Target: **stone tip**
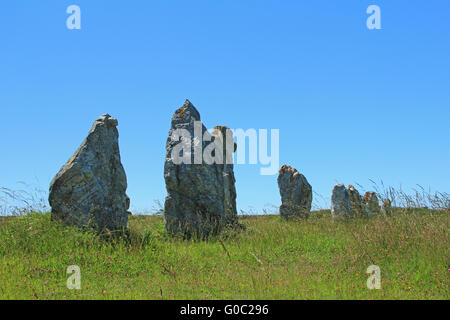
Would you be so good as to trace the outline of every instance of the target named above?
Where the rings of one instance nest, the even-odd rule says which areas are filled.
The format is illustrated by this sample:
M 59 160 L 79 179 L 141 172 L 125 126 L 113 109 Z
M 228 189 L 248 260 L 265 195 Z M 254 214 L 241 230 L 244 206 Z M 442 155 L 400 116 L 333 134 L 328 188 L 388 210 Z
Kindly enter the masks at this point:
M 200 119 L 200 115 L 198 111 L 192 103 L 187 99 L 186 99 L 183 105 L 176 111 L 174 116 L 176 117 L 183 118 L 186 114 L 190 116 L 194 117 L 195 120 L 199 121 Z
M 226 126 L 224 126 L 218 125 L 214 127 L 215 130 L 224 131 L 222 130 L 230 129 Z
M 283 172 L 288 170 L 292 172 L 293 173 L 295 173 L 297 170 L 294 168 L 288 165 L 285 164 L 280 168 L 279 173 L 280 174 Z
M 104 123 L 109 127 L 114 127 L 118 126 L 118 121 L 117 119 L 112 117 L 107 113 L 106 113 L 102 115 L 95 121 Z
M 182 108 L 187 109 L 191 108 L 195 109 L 194 105 L 189 101 L 191 100 L 186 99 L 181 108 L 180 109 Z

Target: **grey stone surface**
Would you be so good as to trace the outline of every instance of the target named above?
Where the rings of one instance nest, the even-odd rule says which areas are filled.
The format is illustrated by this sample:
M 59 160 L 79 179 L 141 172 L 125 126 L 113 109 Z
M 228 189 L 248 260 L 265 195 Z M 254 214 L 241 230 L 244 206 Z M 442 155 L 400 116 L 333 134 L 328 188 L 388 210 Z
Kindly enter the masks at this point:
M 88 226 L 93 227 L 100 231 L 107 230 L 114 231 L 127 228 L 128 210 L 131 201 L 126 194 L 127 184 L 126 174 L 121 163 L 118 139 L 119 135 L 116 127 L 118 124 L 118 120 L 106 114 L 99 117 L 94 123 L 85 140 L 71 158 L 62 168 L 52 181 L 50 185 L 49 201 L 52 208 L 52 219 L 62 221 L 67 224 L 83 227 Z
M 352 216 L 351 206 L 350 201 L 350 196 L 348 191 L 344 184 L 336 184 L 333 189 L 332 193 L 331 204 L 331 213 L 333 217 L 348 217 Z
M 363 199 L 363 204 L 365 212 L 367 216 L 372 216 L 376 215 L 380 213 L 380 209 L 379 202 L 378 198 L 375 192 L 366 192 Z
M 208 164 L 203 156 L 200 162 L 194 160 L 195 147 L 200 148 L 202 155 L 212 142 L 222 146 L 230 142 L 232 147 L 231 154 L 236 150 L 232 135 L 220 137 L 220 132 L 226 131 L 227 127 L 216 127 L 212 135 L 208 135 L 211 141 L 199 140 L 194 131 L 194 123 L 200 120 L 200 115 L 196 108 L 187 100 L 182 107 L 177 110 L 172 117 L 171 126 L 166 146 L 166 156 L 164 170 L 164 176 L 166 184 L 167 194 L 164 207 L 165 227 L 170 234 L 186 237 L 194 237 L 205 238 L 218 233 L 225 227 L 231 225 L 237 225 L 238 221 L 236 206 L 236 195 L 233 165 L 225 162 L 226 158 L 225 149 L 221 155 L 213 154 L 224 159 L 223 164 L 212 163 Z M 183 154 L 191 163 L 184 162 L 180 163 L 174 160 L 173 153 L 174 148 L 182 142 L 172 140 L 172 136 L 179 129 L 185 129 L 190 135 L 187 155 Z M 207 130 L 202 123 L 200 129 L 202 136 Z
M 363 210 L 362 201 L 361 197 L 358 191 L 350 184 L 347 189 L 343 184 L 336 184 L 333 189 L 331 201 L 331 213 L 333 217 L 344 217 L 348 218 L 351 217 L 360 216 L 364 214 Z
M 365 214 L 362 201 L 362 198 L 358 191 L 354 186 L 350 185 L 347 188 L 347 192 L 349 193 L 350 201 L 350 205 L 351 211 L 353 216 L 364 216 Z
M 280 215 L 286 219 L 298 217 L 299 218 L 308 218 L 310 214 L 312 201 L 312 188 L 305 177 L 295 169 L 284 164 L 281 168 L 277 179 L 281 198 Z

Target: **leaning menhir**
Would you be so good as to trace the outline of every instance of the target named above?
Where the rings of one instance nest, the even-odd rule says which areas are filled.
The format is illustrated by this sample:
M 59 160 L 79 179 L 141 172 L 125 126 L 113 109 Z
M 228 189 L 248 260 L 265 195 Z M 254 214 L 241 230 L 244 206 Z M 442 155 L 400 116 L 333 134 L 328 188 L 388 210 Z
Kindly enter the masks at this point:
M 213 134 L 209 133 L 200 121 L 200 115 L 196 108 L 187 100 L 182 107 L 176 110 L 172 118 L 170 131 L 166 146 L 166 155 L 164 171 L 167 193 L 164 209 L 165 226 L 168 232 L 173 235 L 180 235 L 187 238 L 192 237 L 204 238 L 219 233 L 226 225 L 236 225 L 238 221 L 236 206 L 236 200 L 235 179 L 233 169 L 233 153 L 236 147 L 233 138 L 232 132 L 225 127 L 215 127 Z
M 50 187 L 49 201 L 52 209 L 52 219 L 62 221 L 67 224 L 83 227 L 88 226 L 93 227 L 99 231 L 109 230 L 114 231 L 125 229 L 127 225 L 130 200 L 126 194 L 127 184 L 126 174 L 121 163 L 118 141 L 117 119 L 106 114 L 99 117 L 94 123 L 87 137 L 76 152 L 62 168 L 52 181 Z
M 295 169 L 284 164 L 279 171 L 278 179 L 277 179 L 281 197 L 280 215 L 286 219 L 298 217 L 303 218 L 308 218 L 310 214 L 312 199 L 312 188 L 305 177 Z

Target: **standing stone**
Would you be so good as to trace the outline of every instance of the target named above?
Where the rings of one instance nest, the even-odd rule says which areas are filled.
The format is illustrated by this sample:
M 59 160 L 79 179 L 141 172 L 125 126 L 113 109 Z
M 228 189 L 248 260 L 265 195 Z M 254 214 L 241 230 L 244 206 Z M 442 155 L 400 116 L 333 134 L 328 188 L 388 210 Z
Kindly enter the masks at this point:
M 222 153 L 219 157 L 219 164 L 215 164 L 219 170 L 219 172 L 222 172 L 223 181 L 224 199 L 223 197 L 224 205 L 224 220 L 228 224 L 237 224 L 238 220 L 237 216 L 236 199 L 235 179 L 234 172 L 233 164 L 226 164 L 226 157 L 227 139 L 231 139 L 229 140 L 232 141 L 233 150 L 229 152 L 235 152 L 237 147 L 237 143 L 234 143 L 234 139 L 232 135 L 227 136 L 227 134 L 230 134 L 229 128 L 225 126 L 216 126 L 213 131 L 213 136 L 215 140 L 221 147 Z
M 302 218 L 308 218 L 310 214 L 312 199 L 312 188 L 305 177 L 295 169 L 284 164 L 281 168 L 277 179 L 281 197 L 280 215 L 284 218 L 288 219 L 297 217 Z
M 381 209 L 381 214 L 388 216 L 392 214 L 392 205 L 391 200 L 387 198 L 382 204 Z
M 343 184 L 336 184 L 333 189 L 332 193 L 331 204 L 331 213 L 333 217 L 351 217 L 352 215 L 351 205 L 350 200 L 350 196 L 348 191 Z
M 362 198 L 358 191 L 354 186 L 350 185 L 347 187 L 347 191 L 349 194 L 350 202 L 350 206 L 352 213 L 353 216 L 357 216 L 360 217 L 365 215 L 362 200 Z
M 331 201 L 331 213 L 333 217 L 346 217 L 346 218 L 358 216 L 362 216 L 363 214 L 362 200 L 360 195 L 358 191 L 350 184 L 347 189 L 343 184 L 336 184 L 333 189 Z
M 224 127 L 215 127 L 213 134 L 209 134 L 205 127 L 200 121 L 200 115 L 196 108 L 187 100 L 182 107 L 177 110 L 173 116 L 166 146 L 166 155 L 164 171 L 167 193 L 164 212 L 165 226 L 168 232 L 173 235 L 180 235 L 186 238 L 192 237 L 205 238 L 218 233 L 227 225 L 236 225 L 238 221 L 236 206 L 236 195 L 232 156 L 235 146 L 231 131 Z M 226 153 L 226 149 L 231 149 L 228 154 L 231 155 L 231 162 Z M 183 161 L 178 160 L 182 157 Z
M 81 227 L 90 226 L 100 231 L 108 230 L 113 231 L 125 229 L 127 225 L 130 200 L 126 194 L 127 184 L 126 174 L 121 163 L 118 141 L 119 134 L 117 128 L 118 120 L 106 114 L 99 117 L 94 123 L 87 137 L 76 152 L 62 168 L 52 181 L 50 185 L 49 201 L 52 208 L 52 219 L 61 221 L 67 224 Z
M 380 213 L 380 209 L 379 202 L 378 198 L 375 192 L 366 192 L 363 199 L 363 205 L 367 216 L 372 216 L 376 215 Z

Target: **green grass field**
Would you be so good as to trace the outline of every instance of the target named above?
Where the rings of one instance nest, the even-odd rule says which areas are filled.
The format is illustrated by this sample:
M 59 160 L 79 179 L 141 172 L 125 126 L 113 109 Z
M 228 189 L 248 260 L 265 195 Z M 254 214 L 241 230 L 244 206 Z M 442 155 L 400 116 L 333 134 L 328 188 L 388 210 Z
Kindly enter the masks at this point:
M 106 240 L 90 232 L 84 232 L 52 222 L 49 214 L 35 214 L 0 219 L 0 299 L 450 299 L 449 234 L 450 215 L 446 212 L 399 212 L 390 217 L 378 217 L 367 219 L 333 220 L 328 211 L 314 212 L 311 218 L 305 221 L 284 221 L 278 216 L 244 216 L 239 219 L 246 227 L 245 231 L 229 231 L 209 241 L 187 241 L 169 238 L 164 229 L 162 216 L 132 216 L 129 222 L 130 236 Z M 366 283 L 369 275 L 365 272 L 371 264 L 381 267 L 381 290 L 368 290 Z M 77 264 L 81 270 L 81 290 L 68 290 L 66 268 Z

